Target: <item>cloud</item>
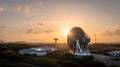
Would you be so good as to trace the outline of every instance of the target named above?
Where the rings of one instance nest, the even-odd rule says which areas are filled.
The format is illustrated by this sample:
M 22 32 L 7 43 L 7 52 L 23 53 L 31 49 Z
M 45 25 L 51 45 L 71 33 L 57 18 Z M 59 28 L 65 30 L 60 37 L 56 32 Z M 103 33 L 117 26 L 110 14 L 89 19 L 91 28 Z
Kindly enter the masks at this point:
M 5 28 L 5 26 L 0 26 L 1 29 Z
M 20 5 L 16 4 L 18 5 L 16 5 L 12 8 L 16 11 L 21 11 L 21 9 L 22 9 Z
M 41 1 L 38 3 L 41 5 L 43 5 L 43 2 Z
M 53 30 L 48 30 L 44 31 L 44 33 L 51 33 L 55 31 Z
M 33 32 L 33 30 L 31 29 L 29 29 L 25 32 L 28 34 L 34 33 Z
M 25 32 L 28 34 L 37 34 L 46 33 L 50 33 L 55 32 L 53 30 L 49 30 L 41 31 L 36 31 L 32 29 L 29 29 Z
M 25 5 L 23 9 L 24 14 L 25 13 L 29 13 L 30 11 L 30 7 L 27 5 Z
M 0 12 L 3 12 L 4 10 L 4 9 L 1 5 L 0 7 Z
M 103 35 L 109 36 L 112 35 L 120 35 L 120 26 L 117 27 L 117 28 L 112 31 L 106 30 L 108 31 L 105 31 Z
M 30 11 L 30 7 L 28 5 L 22 6 L 18 4 L 14 6 L 13 9 L 13 10 L 18 12 L 29 13 Z
M 39 22 L 38 25 L 40 25 L 40 26 L 45 24 Z

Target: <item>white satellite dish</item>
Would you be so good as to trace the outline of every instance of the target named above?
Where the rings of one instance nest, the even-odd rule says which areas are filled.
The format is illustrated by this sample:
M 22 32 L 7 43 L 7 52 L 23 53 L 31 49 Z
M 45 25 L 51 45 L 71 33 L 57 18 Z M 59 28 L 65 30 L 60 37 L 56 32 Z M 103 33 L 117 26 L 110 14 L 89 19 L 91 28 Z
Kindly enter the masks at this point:
M 72 50 L 72 54 L 79 56 L 86 56 L 90 55 L 90 52 L 88 48 L 88 44 L 90 41 L 90 39 L 84 31 L 79 27 L 75 27 L 71 29 L 68 35 L 67 40 L 68 45 L 71 49 Z

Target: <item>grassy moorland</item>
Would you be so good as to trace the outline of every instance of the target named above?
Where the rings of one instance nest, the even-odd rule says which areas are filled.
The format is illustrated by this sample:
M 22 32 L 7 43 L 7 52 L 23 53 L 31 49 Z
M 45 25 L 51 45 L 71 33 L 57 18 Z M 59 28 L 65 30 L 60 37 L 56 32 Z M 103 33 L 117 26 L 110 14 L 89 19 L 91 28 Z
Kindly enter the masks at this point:
M 2 43 L 4 44 L 0 44 L 0 67 L 89 67 L 87 66 L 92 67 L 105 67 L 107 66 L 103 63 L 98 61 L 94 61 L 94 57 L 92 56 L 81 57 L 77 57 L 69 53 L 69 49 L 67 45 L 68 44 L 58 44 L 56 45 L 52 43 L 47 44 L 49 43 L 32 44 L 24 43 L 19 44 L 21 43 Z M 25 55 L 21 55 L 17 52 L 21 49 L 33 47 L 37 47 L 44 46 L 44 45 L 51 46 L 58 48 L 59 50 L 53 52 L 49 52 L 47 55 L 42 57 L 38 56 Z M 113 50 L 120 50 L 120 44 L 90 44 L 89 49 L 90 47 L 91 52 L 96 53 L 102 53 Z
M 91 44 L 90 43 L 89 48 L 92 53 L 104 53 L 112 51 L 120 51 L 120 43 L 97 43 L 95 44 Z

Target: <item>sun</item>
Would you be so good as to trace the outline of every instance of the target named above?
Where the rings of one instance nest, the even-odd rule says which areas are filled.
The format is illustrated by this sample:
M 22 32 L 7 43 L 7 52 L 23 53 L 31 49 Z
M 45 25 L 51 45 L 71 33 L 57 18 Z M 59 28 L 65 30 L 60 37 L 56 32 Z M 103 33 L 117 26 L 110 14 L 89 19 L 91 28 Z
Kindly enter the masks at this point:
M 66 38 L 70 30 L 69 28 L 66 28 L 62 30 L 62 31 L 65 37 L 66 35 Z

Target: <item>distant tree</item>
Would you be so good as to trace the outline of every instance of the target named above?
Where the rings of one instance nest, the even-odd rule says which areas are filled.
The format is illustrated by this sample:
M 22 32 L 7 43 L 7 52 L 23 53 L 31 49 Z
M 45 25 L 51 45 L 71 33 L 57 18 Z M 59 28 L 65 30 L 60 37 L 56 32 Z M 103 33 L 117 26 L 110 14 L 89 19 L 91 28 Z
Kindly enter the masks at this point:
M 6 51 L 8 49 L 4 46 L 0 46 L 0 51 Z

